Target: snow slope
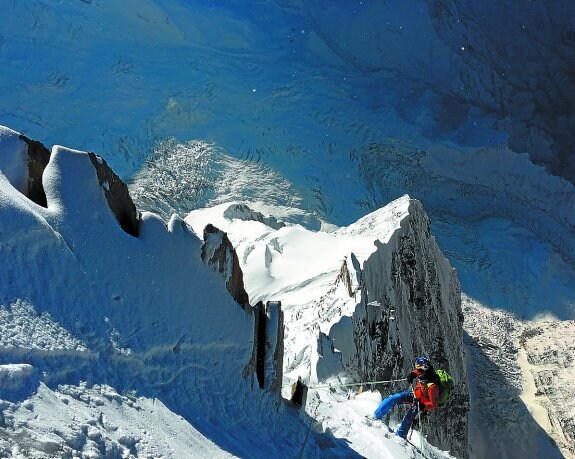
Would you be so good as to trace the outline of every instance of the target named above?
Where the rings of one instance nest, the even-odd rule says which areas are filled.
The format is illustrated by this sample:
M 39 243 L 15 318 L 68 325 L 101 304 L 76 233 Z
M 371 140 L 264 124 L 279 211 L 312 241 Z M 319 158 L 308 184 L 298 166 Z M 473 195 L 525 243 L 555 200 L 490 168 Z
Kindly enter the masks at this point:
M 1 408 L 0 451 L 4 457 L 80 457 L 84 458 L 115 457 L 379 457 L 383 453 L 402 459 L 415 456 L 414 446 L 394 442 L 384 423 L 374 423 L 366 417 L 378 402 L 377 397 L 339 392 L 320 402 L 321 395 L 312 400 L 317 420 L 268 391 L 260 389 L 250 368 L 254 331 L 253 314 L 236 303 L 226 290 L 224 279 L 201 261 L 201 240 L 175 215 L 167 224 L 154 214 L 142 213 L 138 238 L 123 232 L 105 198 L 106 183 L 100 185 L 93 164 L 85 153 L 57 146 L 53 148 L 43 176 L 47 208 L 34 203 L 25 194 L 27 146 L 17 133 L 3 127 L 0 132 L 0 255 L 3 261 L 0 279 L 0 358 Z M 405 202 L 403 212 L 396 213 L 397 204 L 384 211 L 380 234 L 390 237 L 405 214 Z M 306 250 L 312 238 L 321 243 L 324 233 L 303 237 L 297 227 L 284 228 L 296 247 Z M 355 245 L 361 255 L 373 233 L 344 236 L 340 253 Z M 293 278 L 287 277 L 274 287 L 288 292 Z M 292 275 L 293 266 L 279 266 L 275 276 Z M 291 335 L 309 342 L 309 335 L 302 330 L 292 330 Z M 434 457 L 449 457 L 442 452 L 422 442 Z M 247 221 L 248 226 L 262 223 Z
M 129 184 L 139 209 L 158 211 L 168 220 L 174 210 L 184 217 L 191 209 L 233 200 L 260 201 L 258 210 L 277 209 L 284 219 L 314 229 L 344 226 L 406 193 L 422 202 L 432 222 L 432 230 L 450 263 L 456 268 L 465 294 L 482 306 L 512 313 L 519 322 L 543 319 L 552 332 L 575 317 L 574 206 L 572 143 L 569 136 L 573 125 L 573 2 L 530 2 L 520 7 L 512 0 L 490 5 L 476 1 L 352 2 L 236 1 L 127 0 L 110 4 L 97 1 L 18 0 L 1 2 L 0 41 L 0 122 L 51 144 L 60 143 L 100 153 Z M 485 324 L 466 320 L 470 351 L 479 345 L 502 372 L 501 394 L 524 378 L 506 371 L 507 359 L 497 360 L 480 338 Z M 479 431 L 504 422 L 495 411 L 475 417 Z M 469 374 L 484 368 L 484 359 L 469 358 Z M 490 315 L 479 315 L 479 321 L 490 321 Z M 549 170 L 572 181 L 547 174 Z
M 293 413 L 277 412 L 274 396 L 253 387 L 253 377 L 242 377 L 252 355 L 253 317 L 232 300 L 218 274 L 205 267 L 200 257 L 201 242 L 177 216 L 166 224 L 153 214 L 142 214 L 139 238 L 124 233 L 110 210 L 87 154 L 55 146 L 43 176 L 48 208 L 40 207 L 11 185 L 11 179 L 25 176 L 25 167 L 1 174 L 1 226 L 2 274 L 0 282 L 2 327 L 2 364 L 11 365 L 26 363 L 32 367 L 3 367 L 3 380 L 15 381 L 4 396 L 4 449 L 16 455 L 79 454 L 93 458 L 94 448 L 115 458 L 127 453 L 144 455 L 156 448 L 167 457 L 185 457 L 196 442 L 202 457 L 282 455 L 277 450 L 305 438 L 308 425 Z M 155 411 L 153 399 L 158 399 L 157 416 L 161 419 L 176 419 L 175 443 L 163 439 L 167 428 L 157 427 L 158 441 L 148 447 L 143 431 L 144 419 L 127 423 L 121 422 L 123 409 L 133 420 L 138 409 Z M 3 164 L 20 157 L 23 143 L 15 132 L 2 128 L 0 155 Z M 275 418 L 286 420 L 272 422 L 273 444 L 254 427 Z M 124 394 L 146 398 L 132 410 Z M 318 449 L 311 440 L 304 450 L 313 456 Z M 89 434 L 93 423 L 100 433 Z M 153 436 L 154 426 L 144 429 Z M 106 423 L 106 416 L 117 418 Z

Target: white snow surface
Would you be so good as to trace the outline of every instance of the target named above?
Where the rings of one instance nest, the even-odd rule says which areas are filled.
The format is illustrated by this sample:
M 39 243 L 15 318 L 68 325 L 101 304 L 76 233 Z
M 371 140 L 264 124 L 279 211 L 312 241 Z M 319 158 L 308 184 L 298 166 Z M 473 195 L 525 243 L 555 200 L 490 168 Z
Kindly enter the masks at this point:
M 310 361 L 312 336 L 316 328 L 328 335 L 332 326 L 345 316 L 350 317 L 359 301 L 359 295 L 350 297 L 343 282 L 338 282 L 338 275 L 344 262 L 351 261 L 352 252 L 361 265 L 376 249 L 375 241 L 387 242 L 393 232 L 399 229 L 402 220 L 408 215 L 409 197 L 404 196 L 385 207 L 364 217 L 353 224 L 328 233 L 309 230 L 299 225 L 287 225 L 276 230 L 258 221 L 233 219 L 238 203 L 229 203 L 191 212 L 184 220 L 200 235 L 206 224 L 211 223 L 225 231 L 236 249 L 243 270 L 246 289 L 252 304 L 269 299 L 283 301 L 286 327 L 285 348 L 287 370 L 295 370 L 294 379 L 300 376 L 308 380 L 309 374 L 298 374 L 308 369 L 300 363 Z M 351 290 L 358 291 L 358 279 L 353 278 Z
M 470 31 L 464 35 L 488 65 L 518 49 L 541 55 L 538 60 L 515 58 L 515 72 L 504 72 L 510 83 L 500 91 L 502 74 L 490 79 L 481 73 L 467 83 L 484 94 L 489 107 L 496 97 L 517 107 L 520 131 L 533 108 L 532 98 L 550 101 L 564 74 L 549 57 L 550 35 L 541 34 L 540 24 L 560 34 L 554 18 L 572 3 L 529 2 L 529 9 L 506 8 L 512 19 L 492 12 L 512 3 L 459 2 L 454 11 L 474 10 L 444 37 L 435 36 L 424 2 L 259 2 L 189 2 L 182 0 L 125 0 L 118 2 L 39 0 L 1 2 L 0 47 L 2 98 L 0 121 L 40 141 L 57 142 L 102 154 L 121 177 L 132 176 L 131 192 L 139 208 L 158 211 L 167 221 L 174 210 L 184 214 L 206 204 L 248 200 L 251 208 L 284 221 L 331 231 L 406 193 L 422 202 L 442 251 L 456 269 L 470 306 L 465 313 L 470 374 L 483 375 L 486 365 L 500 377 L 490 381 L 493 397 L 490 406 L 475 398 L 473 407 L 486 406 L 474 419 L 478 429 L 487 432 L 506 424 L 509 396 L 522 395 L 537 419 L 562 417 L 573 425 L 573 409 L 561 396 L 569 379 L 563 366 L 574 354 L 563 338 L 571 335 L 575 313 L 575 190 L 572 184 L 553 176 L 505 146 L 508 132 L 493 125 L 501 117 L 472 108 L 468 119 L 451 132 L 441 133 L 442 125 L 454 115 L 426 91 L 435 86 L 443 101 L 447 74 L 459 93 L 460 80 L 453 59 L 460 49 L 457 31 Z M 123 232 L 106 248 L 97 225 L 85 228 L 96 242 L 89 261 L 76 259 L 78 252 L 56 220 L 70 223 L 70 214 L 48 214 L 13 192 L 25 189 L 24 145 L 8 128 L 0 130 L 0 166 L 0 253 L 2 298 L 0 314 L 11 325 L 0 334 L 3 346 L 23 346 L 27 356 L 49 355 L 61 359 L 72 346 L 74 359 L 85 366 L 95 358 L 94 344 L 61 318 L 67 310 L 74 317 L 86 318 L 86 310 L 114 310 L 132 300 L 162 306 L 170 295 L 146 278 L 156 261 L 137 265 L 123 262 L 137 251 L 125 250 Z M 520 332 L 532 320 L 534 327 L 544 327 L 556 360 L 543 368 L 561 373 L 558 384 L 547 385 L 543 378 L 531 378 L 538 365 L 524 363 L 536 345 L 518 353 Z M 100 335 L 117 352 L 127 355 L 133 351 L 124 329 L 109 316 L 105 333 L 98 324 L 83 330 L 96 341 Z M 150 247 L 157 236 L 167 247 L 175 237 L 155 215 L 144 214 L 146 243 L 125 242 L 125 246 Z M 513 445 L 530 445 L 534 426 L 528 414 L 512 419 L 516 438 L 501 441 L 513 458 Z M 127 297 L 118 289 L 127 283 L 119 276 L 129 268 L 147 280 L 140 296 L 135 285 Z M 163 283 L 178 267 L 181 244 L 175 242 L 173 252 L 157 260 L 164 268 Z M 541 159 L 553 153 L 545 142 L 528 135 L 524 139 Z M 357 64 L 378 64 L 393 71 L 381 81 L 381 72 L 356 72 Z M 550 434 L 558 444 L 574 444 L 575 428 L 567 439 L 551 420 Z M 510 32 L 510 47 L 497 39 L 525 19 L 529 21 L 519 34 Z M 303 353 L 286 357 L 287 371 L 295 374 Z M 494 436 L 485 434 L 475 449 L 478 458 L 485 438 L 490 458 Z M 524 83 L 536 77 L 526 91 L 518 91 L 514 74 Z M 67 292 L 71 299 L 60 307 L 52 300 Z M 493 24 L 506 23 L 497 33 L 482 33 Z M 537 400 L 549 391 L 554 403 Z M 43 268 L 10 270 L 11 265 Z M 188 287 L 172 288 L 174 298 Z M 550 84 L 536 89 L 538 77 Z M 472 378 L 471 384 L 486 384 L 483 378 Z M 541 457 L 525 447 L 524 456 Z M 174 229 L 181 223 L 176 217 L 168 227 Z M 575 457 L 573 452 L 562 448 L 565 457 Z M 70 273 L 69 283 L 61 279 L 63 272 Z M 381 53 L 378 40 L 386 44 Z
M 8 160 L 25 150 L 15 132 L 0 128 L 0 166 L 10 165 L 7 173 L 0 169 L 0 418 L 0 456 L 22 458 L 115 458 L 154 457 L 172 458 L 277 457 L 377 457 L 412 458 L 419 454 L 414 446 L 396 441 L 386 425 L 368 418 L 381 399 L 379 394 L 354 390 L 310 391 L 307 413 L 259 389 L 246 368 L 251 357 L 254 328 L 253 317 L 231 299 L 220 276 L 204 265 L 200 258 L 201 241 L 195 234 L 207 220 L 228 232 L 243 261 L 250 266 L 245 279 L 251 301 L 281 299 L 287 318 L 284 396 L 289 397 L 290 383 L 300 376 L 310 379 L 310 349 L 319 328 L 326 330 L 342 316 L 351 313 L 351 305 L 340 301 L 333 293 L 339 268 L 352 249 L 361 261 L 375 249 L 374 240 L 386 241 L 407 215 L 409 197 L 402 198 L 353 224 L 328 234 L 289 224 L 275 229 L 260 222 L 223 218 L 223 214 L 233 203 L 189 215 L 187 224 L 175 215 L 168 223 L 150 212 L 143 213 L 138 239 L 123 232 L 108 206 L 87 154 L 55 145 L 43 177 L 48 204 L 47 209 L 30 201 L 22 192 L 25 162 Z M 332 290 L 332 302 L 321 305 L 321 314 L 304 306 Z M 425 448 L 429 457 L 450 457 L 419 439 L 415 431 L 412 442 Z

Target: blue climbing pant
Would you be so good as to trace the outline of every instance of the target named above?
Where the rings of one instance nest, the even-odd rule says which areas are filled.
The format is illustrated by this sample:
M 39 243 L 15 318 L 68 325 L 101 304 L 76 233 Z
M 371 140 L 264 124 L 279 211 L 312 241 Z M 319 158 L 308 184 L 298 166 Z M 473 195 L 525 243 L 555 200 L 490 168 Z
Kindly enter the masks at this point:
M 412 406 L 407 412 L 404 417 L 399 427 L 396 432 L 396 435 L 400 437 L 405 439 L 418 412 L 417 406 Z
M 401 403 L 410 404 L 414 402 L 414 397 L 410 391 L 406 391 L 391 395 L 385 398 L 374 412 L 375 418 L 380 419 L 388 413 L 392 408 Z M 396 432 L 396 435 L 402 438 L 406 438 L 410 428 L 417 414 L 418 410 L 417 406 L 412 406 L 406 414 Z

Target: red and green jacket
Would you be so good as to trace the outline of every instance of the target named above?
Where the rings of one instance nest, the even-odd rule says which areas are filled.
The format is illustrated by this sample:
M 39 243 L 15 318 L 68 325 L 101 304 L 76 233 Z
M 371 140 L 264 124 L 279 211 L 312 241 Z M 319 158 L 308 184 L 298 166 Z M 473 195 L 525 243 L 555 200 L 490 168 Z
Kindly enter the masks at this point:
M 433 369 L 431 377 L 426 381 L 422 381 L 418 379 L 414 389 L 414 396 L 425 406 L 425 410 L 433 410 L 438 408 L 440 391 L 436 380 L 438 379 Z M 415 368 L 411 373 L 416 379 L 424 375 L 424 371 Z

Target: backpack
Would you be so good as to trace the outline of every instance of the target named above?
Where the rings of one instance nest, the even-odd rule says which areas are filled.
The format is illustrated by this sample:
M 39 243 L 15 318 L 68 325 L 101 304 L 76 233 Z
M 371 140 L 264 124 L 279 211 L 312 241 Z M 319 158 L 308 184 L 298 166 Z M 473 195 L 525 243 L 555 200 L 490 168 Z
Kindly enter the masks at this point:
M 444 370 L 440 369 L 435 371 L 439 379 L 439 406 L 442 406 L 446 404 L 449 397 L 450 393 L 454 386 L 453 378 Z

